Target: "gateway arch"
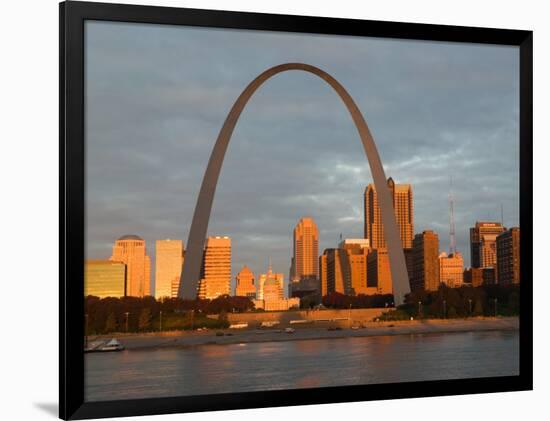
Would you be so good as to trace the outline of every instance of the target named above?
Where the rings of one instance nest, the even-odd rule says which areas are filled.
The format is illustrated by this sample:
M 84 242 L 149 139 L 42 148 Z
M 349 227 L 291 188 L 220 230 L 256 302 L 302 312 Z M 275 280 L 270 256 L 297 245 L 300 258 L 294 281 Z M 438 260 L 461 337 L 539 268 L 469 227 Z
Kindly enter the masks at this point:
M 268 69 L 255 78 L 244 90 L 233 105 L 220 131 L 208 163 L 197 200 L 187 243 L 187 249 L 179 286 L 178 297 L 195 300 L 200 275 L 206 235 L 217 183 L 226 151 L 234 129 L 242 112 L 250 98 L 265 81 L 282 72 L 293 70 L 309 72 L 319 77 L 329 84 L 339 96 L 348 110 L 356 127 L 366 154 L 377 192 L 389 257 L 395 303 L 397 305 L 402 304 L 405 296 L 410 290 L 405 258 L 395 217 L 391 195 L 386 185 L 386 178 L 380 158 L 368 126 L 359 109 L 349 94 L 339 82 L 330 75 L 317 67 L 302 63 L 285 63 Z

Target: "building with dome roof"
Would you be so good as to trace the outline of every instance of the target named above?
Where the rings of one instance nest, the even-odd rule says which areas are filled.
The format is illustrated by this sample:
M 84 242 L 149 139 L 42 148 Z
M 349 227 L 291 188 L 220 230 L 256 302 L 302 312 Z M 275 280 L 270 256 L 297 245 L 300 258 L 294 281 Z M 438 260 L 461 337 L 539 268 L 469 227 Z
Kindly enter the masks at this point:
M 266 311 L 283 311 L 295 307 L 299 307 L 300 303 L 299 298 L 286 299 L 284 296 L 284 275 L 281 273 L 274 273 L 270 262 L 267 273 L 260 275 L 259 282 L 258 300 L 253 300 L 256 309 L 263 309 Z

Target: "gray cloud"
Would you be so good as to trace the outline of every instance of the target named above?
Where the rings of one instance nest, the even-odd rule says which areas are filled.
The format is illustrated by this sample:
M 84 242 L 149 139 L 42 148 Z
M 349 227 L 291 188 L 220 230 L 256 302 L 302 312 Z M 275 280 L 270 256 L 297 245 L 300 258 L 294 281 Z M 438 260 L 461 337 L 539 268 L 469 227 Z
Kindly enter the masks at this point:
M 262 32 L 228 31 L 170 26 L 88 22 L 86 30 L 86 144 L 87 256 L 95 258 L 108 258 L 113 241 L 124 233 L 137 233 L 147 240 L 149 253 L 154 256 L 154 240 L 169 237 L 186 239 L 199 186 L 209 155 L 226 114 L 242 89 L 259 73 L 272 65 L 293 61 L 307 62 L 327 70 L 347 88 L 362 110 L 373 133 L 387 173 L 398 182 L 414 184 L 415 230 L 434 229 L 440 234 L 441 249 L 448 248 L 448 183 L 453 176 L 458 247 L 469 262 L 468 229 L 477 219 L 498 218 L 503 204 L 505 225 L 519 224 L 518 131 L 518 49 L 511 47 Z M 272 78 L 253 97 L 237 125 L 220 178 L 209 230 L 211 234 L 232 236 L 234 273 L 246 262 L 257 273 L 264 270 L 271 255 L 275 269 L 288 274 L 291 250 L 292 228 L 300 217 L 311 214 L 317 221 L 321 237 L 321 249 L 335 245 L 341 232 L 344 237 L 360 237 L 363 230 L 362 191 L 372 178 L 354 126 L 337 96 L 319 78 L 300 72 L 289 72 Z

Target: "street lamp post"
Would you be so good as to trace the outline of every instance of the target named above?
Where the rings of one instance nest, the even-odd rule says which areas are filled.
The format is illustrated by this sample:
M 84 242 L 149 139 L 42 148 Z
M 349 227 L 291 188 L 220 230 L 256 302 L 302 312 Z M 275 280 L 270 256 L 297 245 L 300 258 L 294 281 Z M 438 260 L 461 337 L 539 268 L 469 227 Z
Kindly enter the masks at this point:
M 446 300 L 444 300 L 443 303 L 443 317 L 446 318 Z
M 468 299 L 469 303 L 469 314 L 471 317 L 472 313 L 472 299 Z
M 350 302 L 349 309 L 348 317 L 349 321 L 349 328 L 351 329 L 352 320 L 351 319 L 351 311 L 352 305 Z
M 125 331 L 128 332 L 128 328 L 129 314 L 130 314 L 129 312 L 125 312 L 126 319 L 125 322 Z
M 160 310 L 160 314 L 159 327 L 159 331 L 162 331 L 162 310 Z
M 418 316 L 420 319 L 422 311 L 421 306 L 421 305 L 422 304 L 420 300 L 418 303 Z
M 496 318 L 497 316 L 497 306 L 498 300 L 496 297 L 494 300 L 495 316 Z

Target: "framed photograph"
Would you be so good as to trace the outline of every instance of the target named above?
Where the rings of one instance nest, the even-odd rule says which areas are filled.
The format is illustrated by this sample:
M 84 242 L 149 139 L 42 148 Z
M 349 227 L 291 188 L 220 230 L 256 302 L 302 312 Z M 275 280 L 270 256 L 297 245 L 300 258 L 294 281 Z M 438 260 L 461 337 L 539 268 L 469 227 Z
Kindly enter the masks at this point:
M 532 389 L 532 34 L 527 31 L 142 6 L 70 1 L 60 4 L 60 418 L 78 419 L 527 390 Z

